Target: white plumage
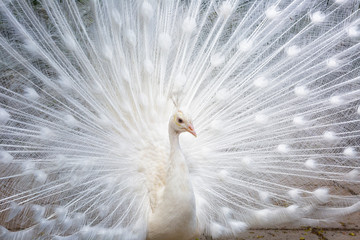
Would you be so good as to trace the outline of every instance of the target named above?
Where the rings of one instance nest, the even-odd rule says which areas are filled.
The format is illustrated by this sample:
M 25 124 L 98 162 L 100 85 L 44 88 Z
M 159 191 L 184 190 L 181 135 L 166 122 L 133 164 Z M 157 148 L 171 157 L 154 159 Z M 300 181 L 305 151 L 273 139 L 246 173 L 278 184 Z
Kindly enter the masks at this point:
M 169 127 L 170 155 L 162 159 L 168 160 L 159 167 L 165 167 L 165 171 L 159 172 L 155 169 L 151 174 L 152 177 L 153 172 L 158 172 L 158 180 L 154 184 L 153 178 L 147 178 L 146 181 L 150 183 L 150 190 L 156 191 L 156 195 L 150 199 L 151 211 L 148 217 L 148 230 L 147 239 L 194 239 L 198 234 L 195 199 L 193 188 L 190 179 L 189 171 L 182 152 L 179 145 L 179 133 L 187 131 L 196 136 L 192 123 L 180 110 L 170 118 Z
M 46 1 L 5 0 L 0 3 L 0 239 L 194 239 L 200 234 L 215 237 L 236 236 L 250 228 L 286 225 L 316 225 L 360 210 L 359 184 L 360 180 L 360 18 L 359 5 L 356 0 L 292 0 L 165 1 L 161 0 L 127 1 Z

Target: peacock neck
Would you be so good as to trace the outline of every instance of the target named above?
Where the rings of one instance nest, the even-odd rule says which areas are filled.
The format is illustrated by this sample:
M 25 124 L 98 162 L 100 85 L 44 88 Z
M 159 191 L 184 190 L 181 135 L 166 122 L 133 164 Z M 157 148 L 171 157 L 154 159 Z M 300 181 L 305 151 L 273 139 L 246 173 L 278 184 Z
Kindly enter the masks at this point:
M 169 131 L 170 150 L 170 154 L 174 152 L 179 151 L 181 150 L 179 142 L 179 133 L 174 130 L 175 129 L 170 128 Z
M 179 135 L 180 133 L 175 131 L 174 129 L 170 127 L 169 130 L 170 151 L 168 166 L 167 177 L 168 179 L 173 177 L 178 174 L 185 176 L 189 175 L 188 174 L 188 170 L 179 142 Z

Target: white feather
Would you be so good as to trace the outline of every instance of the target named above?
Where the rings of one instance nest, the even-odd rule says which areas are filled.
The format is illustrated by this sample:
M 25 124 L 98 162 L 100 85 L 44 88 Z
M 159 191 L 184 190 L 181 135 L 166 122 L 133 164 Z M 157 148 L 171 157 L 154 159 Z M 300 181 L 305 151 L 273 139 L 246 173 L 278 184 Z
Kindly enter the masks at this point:
M 119 239 L 130 240 L 168 238 L 188 240 L 198 234 L 233 238 L 247 229 L 319 222 L 359 211 L 359 197 L 360 105 L 360 13 L 357 0 L 294 0 L 246 1 L 238 0 L 216 1 L 195 0 L 158 1 L 154 0 L 134 1 L 41 1 L 9 0 L 0 2 L 0 239 Z M 169 140 L 169 118 L 176 107 L 191 116 L 198 138 L 186 133 L 181 135 L 176 151 L 170 151 L 173 146 Z M 347 188 L 358 195 L 343 193 Z

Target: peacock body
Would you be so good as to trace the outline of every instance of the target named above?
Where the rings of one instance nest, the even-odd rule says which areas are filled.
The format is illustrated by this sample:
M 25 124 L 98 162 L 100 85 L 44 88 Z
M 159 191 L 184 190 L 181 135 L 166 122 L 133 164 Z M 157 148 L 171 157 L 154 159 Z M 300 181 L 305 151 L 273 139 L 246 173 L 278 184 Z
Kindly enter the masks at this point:
M 235 236 L 249 228 L 288 225 L 316 225 L 360 210 L 360 160 L 360 13 L 358 0 L 283 0 L 167 1 L 163 0 L 125 1 L 47 1 L 5 0 L 0 3 L 0 216 L 0 239 L 181 239 L 190 240 L 201 234 L 216 238 Z

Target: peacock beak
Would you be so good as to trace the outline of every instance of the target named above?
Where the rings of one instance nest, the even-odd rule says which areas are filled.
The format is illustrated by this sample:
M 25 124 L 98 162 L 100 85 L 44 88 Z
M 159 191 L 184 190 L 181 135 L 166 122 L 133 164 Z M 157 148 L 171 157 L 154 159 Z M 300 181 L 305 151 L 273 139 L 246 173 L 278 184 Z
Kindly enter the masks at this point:
M 187 126 L 189 127 L 185 130 L 187 131 L 193 135 L 193 136 L 197 137 L 197 135 L 192 124 L 191 123 Z

